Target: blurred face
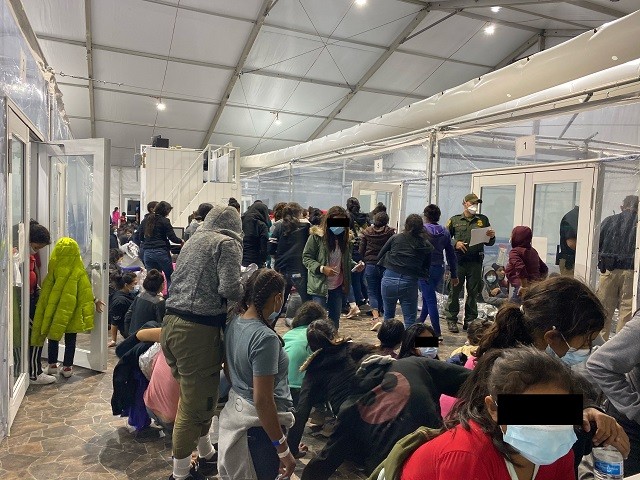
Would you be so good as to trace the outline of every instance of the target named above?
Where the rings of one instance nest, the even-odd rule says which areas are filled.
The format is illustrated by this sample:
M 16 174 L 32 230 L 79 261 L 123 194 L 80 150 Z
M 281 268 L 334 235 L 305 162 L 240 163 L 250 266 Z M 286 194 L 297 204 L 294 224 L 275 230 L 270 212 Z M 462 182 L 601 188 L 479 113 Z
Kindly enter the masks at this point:
M 497 270 L 496 269 L 496 273 L 498 280 L 503 280 L 505 277 L 505 271 L 502 267 Z
M 433 337 L 432 333 L 427 330 L 424 331 L 417 336 L 420 338 L 433 338 Z M 420 348 L 414 348 L 414 351 L 417 356 L 423 356 L 421 351 Z
M 31 242 L 30 245 L 33 254 L 34 253 L 35 253 L 43 248 L 47 246 L 47 244 L 43 243 L 39 243 Z

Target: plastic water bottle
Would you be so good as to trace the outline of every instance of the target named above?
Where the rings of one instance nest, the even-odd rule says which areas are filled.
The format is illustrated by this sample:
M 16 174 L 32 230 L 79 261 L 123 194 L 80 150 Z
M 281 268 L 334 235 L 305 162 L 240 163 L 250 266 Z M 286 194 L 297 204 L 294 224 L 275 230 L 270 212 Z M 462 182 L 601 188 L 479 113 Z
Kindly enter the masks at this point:
M 623 465 L 624 460 L 622 455 L 615 447 L 609 446 L 597 447 L 593 448 L 592 452 L 594 467 L 594 475 L 596 480 L 622 480 L 624 476 Z

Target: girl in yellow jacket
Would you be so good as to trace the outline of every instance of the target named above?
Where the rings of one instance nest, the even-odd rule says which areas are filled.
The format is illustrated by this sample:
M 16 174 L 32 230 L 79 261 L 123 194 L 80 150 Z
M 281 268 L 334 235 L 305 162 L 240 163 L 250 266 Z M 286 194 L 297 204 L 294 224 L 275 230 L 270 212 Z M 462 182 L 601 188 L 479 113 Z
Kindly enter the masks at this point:
M 77 333 L 92 330 L 94 323 L 94 308 L 100 312 L 104 304 L 94 298 L 90 281 L 82 260 L 77 242 L 71 238 L 63 237 L 56 244 L 49 259 L 48 269 L 37 304 L 31 336 L 31 346 L 42 346 L 45 339 L 49 339 L 48 350 L 48 368 L 46 373 L 53 375 L 58 373 L 57 361 L 60 341 L 64 334 L 65 340 L 65 351 L 62 371 L 62 375 L 67 378 L 71 376 L 76 344 Z

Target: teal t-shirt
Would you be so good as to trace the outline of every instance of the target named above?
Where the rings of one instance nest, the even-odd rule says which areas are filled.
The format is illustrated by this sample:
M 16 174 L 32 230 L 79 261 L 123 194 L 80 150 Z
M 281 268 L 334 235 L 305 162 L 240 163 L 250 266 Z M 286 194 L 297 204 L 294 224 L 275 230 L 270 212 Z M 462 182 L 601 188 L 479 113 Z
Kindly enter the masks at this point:
M 301 326 L 295 328 L 284 334 L 283 338 L 285 343 L 284 349 L 289 358 L 288 373 L 289 386 L 292 388 L 301 388 L 305 372 L 300 372 L 299 368 L 310 355 L 308 348 L 307 335 L 307 326 Z

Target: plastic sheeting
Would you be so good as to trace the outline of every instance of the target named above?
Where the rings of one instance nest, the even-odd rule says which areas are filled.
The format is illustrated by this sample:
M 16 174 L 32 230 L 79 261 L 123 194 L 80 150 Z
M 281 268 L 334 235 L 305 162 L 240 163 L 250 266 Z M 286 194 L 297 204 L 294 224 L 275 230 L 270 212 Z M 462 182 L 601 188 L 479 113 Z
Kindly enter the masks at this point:
M 141 187 L 138 168 L 114 167 L 111 170 L 110 206 L 111 211 L 115 206 L 119 206 L 121 210 L 125 208 L 125 198 L 140 199 Z

